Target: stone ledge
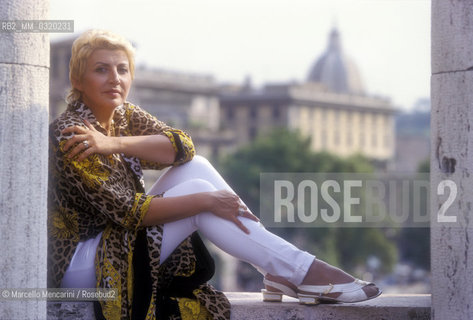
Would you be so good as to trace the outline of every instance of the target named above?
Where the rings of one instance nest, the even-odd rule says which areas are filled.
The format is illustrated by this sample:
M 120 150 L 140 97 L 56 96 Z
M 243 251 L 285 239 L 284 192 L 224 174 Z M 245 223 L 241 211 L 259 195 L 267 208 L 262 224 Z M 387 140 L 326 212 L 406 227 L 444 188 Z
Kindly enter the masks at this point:
M 384 294 L 375 299 L 359 303 L 345 304 L 322 304 L 314 306 L 300 305 L 296 299 L 285 296 L 282 303 L 268 302 L 263 302 L 261 294 L 257 293 L 230 292 L 226 294 L 232 305 L 232 320 L 255 319 L 261 320 L 266 319 L 317 320 L 322 319 L 339 320 L 343 319 L 358 320 L 381 319 L 385 320 L 392 319 L 398 319 L 427 320 L 431 318 L 431 296 L 428 294 L 414 294 L 404 295 Z
M 402 319 L 421 320 L 427 320 L 431 318 L 431 296 L 427 294 L 412 294 L 404 295 L 384 294 L 377 298 L 369 301 L 350 304 L 323 304 L 312 306 L 300 305 L 296 299 L 285 296 L 282 303 L 268 302 L 263 302 L 261 293 L 233 292 L 226 293 L 232 305 L 232 320 L 249 320 L 253 319 L 264 320 L 268 319 L 312 320 L 336 320 L 340 319 L 361 320 L 379 319 L 388 320 Z M 92 303 L 82 302 L 48 302 L 48 320 L 64 320 L 93 320 L 94 316 Z

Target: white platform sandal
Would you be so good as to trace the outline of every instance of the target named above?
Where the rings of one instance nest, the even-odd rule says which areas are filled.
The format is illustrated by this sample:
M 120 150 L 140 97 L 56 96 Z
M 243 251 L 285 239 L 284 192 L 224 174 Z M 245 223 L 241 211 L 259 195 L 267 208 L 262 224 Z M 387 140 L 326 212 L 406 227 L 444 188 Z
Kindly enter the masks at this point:
M 341 284 L 329 285 L 302 285 L 298 286 L 298 293 L 297 295 L 301 304 L 318 304 L 322 302 L 328 302 L 332 303 L 343 302 L 343 303 L 360 302 L 378 297 L 382 293 L 380 289 L 376 295 L 368 297 L 362 288 L 368 285 L 375 285 L 371 283 L 357 279 L 356 278 L 353 282 Z M 341 293 L 337 298 L 333 298 L 325 296 L 330 293 Z
M 279 291 L 271 291 L 266 289 L 262 289 L 261 291 L 263 295 L 263 301 L 268 302 L 281 302 L 282 300 L 282 296 L 285 295 L 295 298 L 299 297 L 298 296 L 297 292 L 295 291 L 291 288 L 287 286 L 280 283 L 269 280 L 265 278 L 264 277 L 263 282 L 264 284 L 278 290 Z

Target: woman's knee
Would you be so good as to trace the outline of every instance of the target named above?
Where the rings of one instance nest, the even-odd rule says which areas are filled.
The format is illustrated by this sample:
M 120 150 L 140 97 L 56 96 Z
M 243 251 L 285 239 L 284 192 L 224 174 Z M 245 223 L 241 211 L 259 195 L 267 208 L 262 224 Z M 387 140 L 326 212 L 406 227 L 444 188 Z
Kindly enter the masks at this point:
M 215 191 L 216 189 L 213 184 L 212 184 L 208 181 L 204 179 L 199 178 L 195 178 L 187 181 L 186 183 L 194 189 L 199 191 L 196 192 L 204 192 Z
M 201 192 L 209 192 L 217 190 L 211 183 L 203 179 L 195 178 L 196 179 L 191 179 L 183 182 L 177 185 L 165 192 L 164 196 L 176 196 L 196 193 Z
M 166 170 L 158 179 L 151 188 L 149 192 L 151 194 L 158 194 L 170 189 L 182 183 L 190 180 L 199 179 L 203 178 L 203 180 L 207 180 L 205 178 L 209 172 L 208 168 L 212 168 L 212 166 L 208 160 L 204 157 L 200 156 L 195 156 L 192 160 L 179 166 L 175 167 L 171 167 Z
M 191 161 L 194 162 L 205 165 L 210 165 L 210 163 L 207 158 L 206 158 L 203 156 L 199 155 L 195 155 Z
M 213 168 L 212 164 L 204 157 L 199 155 L 196 155 L 191 161 L 186 164 L 187 165 L 193 168 L 192 169 L 192 170 L 203 171 L 205 171 L 204 172 L 208 170 L 208 168 Z

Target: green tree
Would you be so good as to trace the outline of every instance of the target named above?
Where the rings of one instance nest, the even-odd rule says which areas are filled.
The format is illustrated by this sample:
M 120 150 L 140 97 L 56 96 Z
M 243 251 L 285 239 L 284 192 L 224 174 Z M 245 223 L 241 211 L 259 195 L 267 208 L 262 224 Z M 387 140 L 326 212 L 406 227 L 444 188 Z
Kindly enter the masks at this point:
M 343 158 L 324 152 L 315 153 L 310 150 L 311 139 L 303 137 L 299 132 L 277 129 L 264 136 L 260 136 L 252 143 L 238 150 L 221 161 L 221 168 L 224 175 L 238 194 L 242 197 L 247 205 L 256 213 L 259 208 L 259 186 L 260 172 L 326 172 L 368 173 L 373 171 L 373 167 L 366 158 L 360 155 Z M 382 261 L 383 271 L 389 271 L 397 260 L 397 248 L 388 238 L 383 230 L 370 228 L 332 228 L 269 228 L 275 233 L 295 243 L 303 249 L 315 253 L 319 258 L 353 272 L 359 267 L 363 267 L 368 257 L 375 256 Z

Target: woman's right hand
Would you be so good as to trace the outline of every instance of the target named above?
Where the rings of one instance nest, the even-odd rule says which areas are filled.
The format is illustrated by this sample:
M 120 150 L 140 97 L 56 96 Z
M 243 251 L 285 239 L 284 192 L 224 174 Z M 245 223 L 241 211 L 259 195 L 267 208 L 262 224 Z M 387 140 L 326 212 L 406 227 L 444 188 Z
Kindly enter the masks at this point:
M 211 199 L 209 211 L 218 216 L 222 218 L 233 222 L 243 231 L 249 235 L 249 231 L 244 225 L 238 218 L 239 216 L 247 218 L 259 222 L 259 218 L 254 215 L 243 203 L 239 197 L 235 194 L 229 191 L 225 190 L 220 190 L 216 191 L 210 192 L 208 194 Z
M 85 159 L 92 154 L 99 154 L 108 155 L 113 153 L 117 143 L 116 138 L 107 136 L 100 132 L 85 119 L 83 121 L 86 127 L 80 126 L 71 126 L 64 129 L 61 133 L 64 134 L 73 134 L 64 145 L 64 152 L 70 151 L 68 158 L 70 159 L 78 155 L 77 160 L 79 162 Z

